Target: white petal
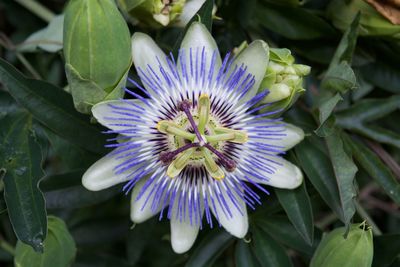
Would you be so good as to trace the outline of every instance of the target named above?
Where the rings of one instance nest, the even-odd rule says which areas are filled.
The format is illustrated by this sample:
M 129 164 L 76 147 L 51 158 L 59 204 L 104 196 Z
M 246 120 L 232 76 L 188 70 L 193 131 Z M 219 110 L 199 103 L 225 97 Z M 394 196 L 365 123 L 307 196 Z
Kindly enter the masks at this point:
M 153 199 L 154 193 L 148 200 L 146 205 L 144 205 L 146 201 L 148 194 L 152 189 L 154 186 L 154 184 L 150 185 L 148 189 L 147 187 L 147 191 L 138 201 L 137 198 L 143 187 L 148 179 L 141 179 L 134 187 L 132 191 L 131 202 L 131 220 L 135 223 L 141 223 L 147 220 L 152 217 L 160 211 L 162 206 L 160 205 L 157 210 L 153 212 L 151 205 Z
M 260 40 L 256 40 L 251 43 L 245 50 L 240 53 L 232 64 L 232 68 L 243 65 L 247 67 L 247 72 L 254 75 L 255 80 L 255 84 L 249 89 L 247 94 L 241 99 L 241 104 L 247 101 L 256 95 L 259 87 L 262 80 L 265 75 L 268 64 L 269 58 L 269 50 L 268 46 L 265 42 Z
M 300 128 L 291 124 L 285 124 L 286 129 L 284 133 L 287 135 L 280 140 L 274 141 L 274 145 L 285 147 L 282 149 L 286 151 L 290 149 L 299 143 L 304 139 L 304 131 Z
M 279 137 L 282 139 L 276 140 L 271 140 L 267 138 L 259 138 L 255 140 L 257 142 L 270 145 L 279 146 L 279 150 L 287 151 L 299 143 L 304 139 L 304 131 L 300 128 L 291 124 L 285 123 L 272 123 L 269 125 L 274 126 L 272 125 L 277 125 L 276 129 L 282 130 L 282 132 L 278 132 L 284 135 L 284 136 Z
M 206 27 L 201 23 L 197 22 L 193 22 L 186 33 L 185 37 L 182 41 L 181 48 L 185 53 L 185 65 L 188 71 L 189 70 L 190 62 L 190 49 L 192 49 L 192 55 L 194 63 L 196 59 L 196 54 L 198 50 L 199 64 L 200 65 L 201 56 L 204 48 L 206 62 L 205 69 L 207 73 L 210 68 L 213 54 L 215 52 L 216 54 L 214 70 L 214 78 L 221 65 L 221 59 L 217 45 L 214 39 Z M 181 61 L 178 57 L 178 69 L 181 73 Z
M 126 173 L 124 173 L 117 175 L 114 172 L 114 168 L 119 164 L 123 162 L 122 160 L 118 160 L 111 156 L 107 155 L 93 164 L 84 174 L 82 178 L 82 182 L 83 186 L 89 190 L 94 191 L 102 190 L 103 189 L 108 188 L 116 184 L 124 182 L 129 180 Z
M 201 7 L 205 1 L 206 0 L 188 0 L 183 7 L 182 13 L 179 16 L 176 25 L 181 27 L 185 27 L 186 25 L 191 19 L 198 11 Z
M 160 49 L 151 37 L 146 34 L 137 32 L 132 36 L 132 59 L 136 69 L 140 77 L 142 77 L 140 73 L 139 68 L 146 73 L 149 65 L 161 80 L 163 76 L 159 68 L 161 62 L 161 66 L 166 70 L 168 70 L 168 66 L 165 53 Z M 158 93 L 154 90 L 143 81 L 144 86 L 153 97 L 157 97 Z M 159 64 L 158 59 L 160 62 Z
M 110 129 L 116 131 L 125 130 L 130 127 L 125 126 L 121 126 L 121 124 L 126 124 L 130 122 L 126 120 L 122 120 L 106 119 L 109 118 L 122 118 L 126 119 L 131 117 L 130 116 L 113 113 L 116 111 L 127 113 L 134 115 L 138 115 L 139 119 L 144 110 L 141 110 L 146 106 L 141 100 L 137 99 L 131 99 L 123 101 L 119 100 L 113 100 L 101 102 L 97 104 L 92 107 L 92 115 L 96 118 L 98 122 Z M 124 108 L 129 110 L 118 110 L 112 107 L 113 106 L 119 108 Z M 137 123 L 137 121 L 134 122 Z
M 189 219 L 184 220 L 180 221 L 176 216 L 172 216 L 170 224 L 171 230 L 171 244 L 174 252 L 179 253 L 183 253 L 189 250 L 193 245 L 197 237 L 199 230 L 199 225 L 195 223 L 191 224 Z
M 260 174 L 267 179 L 263 180 L 253 177 L 253 180 L 258 183 L 269 185 L 274 187 L 288 189 L 292 189 L 296 188 L 301 184 L 303 180 L 303 176 L 301 170 L 296 166 L 290 162 L 282 158 L 277 156 L 278 157 L 268 157 L 273 161 L 277 162 L 279 164 L 271 164 L 271 162 L 267 163 L 275 168 L 273 174 L 265 173 Z
M 247 213 L 246 206 L 243 200 L 237 197 L 237 205 L 241 208 L 241 213 L 234 204 L 229 197 L 226 192 L 222 191 L 222 194 L 225 200 L 231 214 L 228 213 L 225 206 L 221 206 L 221 204 L 214 195 L 215 206 L 215 210 L 213 206 L 214 205 L 210 205 L 211 210 L 216 218 L 217 218 L 219 222 L 225 229 L 228 232 L 232 235 L 238 238 L 244 238 L 248 230 L 248 217 Z

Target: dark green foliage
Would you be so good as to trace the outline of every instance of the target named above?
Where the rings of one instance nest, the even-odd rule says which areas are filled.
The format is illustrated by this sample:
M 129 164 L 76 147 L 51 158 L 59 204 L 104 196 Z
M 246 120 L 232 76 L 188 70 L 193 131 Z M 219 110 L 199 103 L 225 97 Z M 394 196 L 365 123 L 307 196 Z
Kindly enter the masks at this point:
M 345 28 L 337 28 L 337 23 L 326 11 L 334 0 L 287 0 L 283 1 L 261 0 L 238 1 L 228 0 L 206 0 L 191 21 L 201 21 L 212 32 L 223 56 L 245 41 L 263 39 L 272 47 L 289 48 L 297 63 L 311 66 L 311 75 L 304 77 L 306 91 L 284 115 L 284 120 L 304 129 L 305 139 L 284 157 L 301 168 L 304 176 L 304 183 L 295 190 L 275 189 L 265 186 L 271 195 L 261 195 L 262 204 L 253 211 L 249 208 L 249 231 L 244 239 L 238 240 L 216 224 L 212 230 L 204 223 L 193 248 L 180 256 L 171 250 L 169 221 L 154 218 L 142 224 L 132 225 L 129 218 L 130 197 L 123 194 L 119 185 L 97 192 L 88 191 L 81 183 L 82 175 L 88 167 L 106 153 L 106 138 L 101 127 L 88 115 L 83 115 L 75 110 L 71 95 L 68 91 L 62 52 L 52 53 L 44 51 L 26 52 L 22 48 L 30 44 L 22 44 L 27 37 L 49 24 L 44 19 L 63 12 L 67 1 L 38 0 L 47 10 L 36 13 L 19 4 L 26 1 L 2 1 L 0 5 L 0 148 L 0 266 L 61 266 L 87 267 L 91 266 L 152 267 L 307 267 L 315 253 L 324 233 L 345 226 L 365 221 L 372 227 L 374 248 L 373 267 L 400 267 L 400 165 L 400 48 L 399 33 L 392 36 L 369 36 L 364 34 L 366 19 L 365 14 L 354 11 L 351 17 L 342 16 L 347 23 Z M 153 37 L 161 48 L 176 55 L 188 26 L 184 28 L 162 27 L 153 28 L 139 24 L 129 24 L 130 33 L 143 32 Z M 126 0 L 132 5 L 142 4 L 143 0 Z M 132 67 L 128 76 L 136 78 L 137 74 Z M 217 8 L 215 16 L 211 13 L 215 4 Z

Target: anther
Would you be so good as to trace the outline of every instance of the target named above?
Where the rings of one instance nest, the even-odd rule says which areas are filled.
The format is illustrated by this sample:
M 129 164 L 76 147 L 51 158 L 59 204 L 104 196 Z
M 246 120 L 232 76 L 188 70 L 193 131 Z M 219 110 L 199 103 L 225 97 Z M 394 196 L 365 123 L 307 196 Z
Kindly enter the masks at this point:
M 212 146 L 211 145 L 207 143 L 207 144 L 203 145 L 218 157 L 221 163 L 228 172 L 233 172 L 236 168 L 236 163 L 234 160 L 230 159 L 226 156 L 220 152 Z

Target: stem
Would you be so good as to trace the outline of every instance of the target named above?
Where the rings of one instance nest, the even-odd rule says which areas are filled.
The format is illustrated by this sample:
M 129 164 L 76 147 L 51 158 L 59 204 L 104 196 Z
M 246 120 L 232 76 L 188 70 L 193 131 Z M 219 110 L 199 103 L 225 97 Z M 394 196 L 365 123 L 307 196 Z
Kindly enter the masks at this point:
M 13 256 L 15 256 L 15 248 L 10 244 L 6 241 L 0 236 L 0 247 L 7 252 Z
M 25 56 L 18 52 L 16 52 L 16 56 L 25 67 L 32 75 L 35 79 L 41 79 L 41 77 L 40 75 L 33 67 L 28 61 L 25 57 Z
M 53 12 L 41 4 L 37 2 L 34 0 L 14 0 L 18 3 L 23 6 L 30 11 L 45 21 L 49 23 L 54 17 L 55 15 Z
M 366 220 L 368 224 L 372 227 L 372 230 L 375 235 L 382 235 L 382 232 L 373 220 L 366 211 L 360 204 L 358 201 L 355 201 L 355 205 L 356 209 L 360 216 Z
M 2 46 L 6 49 L 15 52 L 16 55 L 19 60 L 24 66 L 32 75 L 35 79 L 41 79 L 41 77 L 40 75 L 33 67 L 24 56 L 24 55 L 17 51 L 15 46 L 9 38 L 4 34 L 0 32 L 0 46 Z
M 397 178 L 399 181 L 400 179 L 400 166 L 392 157 L 381 145 L 375 142 L 371 141 L 367 139 L 364 139 L 367 144 L 380 158 L 392 171 Z

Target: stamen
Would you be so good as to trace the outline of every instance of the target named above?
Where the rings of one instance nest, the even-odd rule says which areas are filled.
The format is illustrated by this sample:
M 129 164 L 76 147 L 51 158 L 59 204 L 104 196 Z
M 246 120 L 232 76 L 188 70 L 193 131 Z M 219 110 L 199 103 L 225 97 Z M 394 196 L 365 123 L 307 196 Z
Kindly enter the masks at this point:
M 224 127 L 217 127 L 214 129 L 217 134 L 225 135 L 223 134 L 233 134 L 234 136 L 235 137 L 231 140 L 226 140 L 228 141 L 236 143 L 246 143 L 248 140 L 248 136 L 246 131 L 236 130 Z
M 181 153 L 190 148 L 197 147 L 200 145 L 197 143 L 189 143 L 173 151 L 164 151 L 160 153 L 159 158 L 161 162 L 165 165 L 169 165 L 179 153 Z
M 204 146 L 205 143 L 202 136 L 201 135 L 190 111 L 189 109 L 190 109 L 191 104 L 189 100 L 183 100 L 178 104 L 178 108 L 179 110 L 184 112 L 186 115 L 192 127 L 199 142 L 200 146 Z
M 169 166 L 167 170 L 167 175 L 172 178 L 173 178 L 179 175 L 180 172 L 185 168 L 191 157 L 194 152 L 195 152 L 196 148 L 192 147 L 194 148 L 190 148 L 183 152 L 174 160 L 172 162 Z
M 209 144 L 207 142 L 204 146 L 212 152 L 220 159 L 221 163 L 228 172 L 233 172 L 236 168 L 236 164 L 234 160 L 230 159 L 226 156 L 220 152 L 212 146 Z
M 222 180 L 225 176 L 225 174 L 223 170 L 217 165 L 209 151 L 206 149 L 202 148 L 201 150 L 203 153 L 205 161 L 204 160 L 204 165 L 211 176 L 212 177 L 217 180 Z
M 205 127 L 208 123 L 209 122 L 210 108 L 210 99 L 208 95 L 206 94 L 202 94 L 199 99 L 198 105 L 199 109 L 198 115 L 199 113 L 199 119 L 198 128 L 200 133 L 203 134 L 205 133 Z
M 182 129 L 176 124 L 170 121 L 164 120 L 162 120 L 157 123 L 157 130 L 161 132 L 161 133 L 170 134 L 182 137 L 188 140 L 193 141 L 195 141 L 194 140 L 196 136 L 193 134 Z

